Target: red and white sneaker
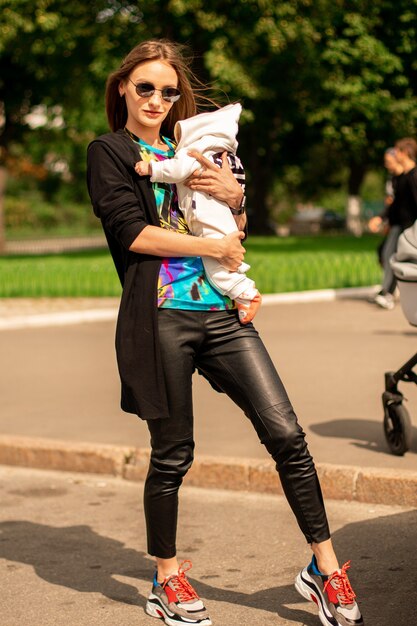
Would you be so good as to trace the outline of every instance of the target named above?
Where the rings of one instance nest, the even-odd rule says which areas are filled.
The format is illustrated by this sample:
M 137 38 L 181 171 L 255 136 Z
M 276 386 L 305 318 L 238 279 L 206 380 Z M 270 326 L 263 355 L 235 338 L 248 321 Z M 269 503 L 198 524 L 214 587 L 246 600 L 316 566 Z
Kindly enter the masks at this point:
M 257 289 L 250 289 L 240 294 L 235 300 L 236 305 L 238 312 L 239 320 L 241 324 L 247 324 L 252 321 L 256 314 L 261 304 L 262 300 L 260 293 Z
M 355 600 L 356 596 L 352 588 L 346 572 L 350 565 L 350 561 L 344 564 L 341 569 L 337 570 L 328 576 L 322 575 L 318 568 L 314 555 L 311 563 L 298 574 L 295 580 L 295 588 L 305 599 L 316 602 L 319 610 L 319 618 L 324 626 L 364 626 L 364 622 L 358 606 Z
M 164 579 L 163 583 L 158 583 L 156 573 L 154 578 L 152 591 L 148 599 L 145 610 L 148 615 L 164 620 L 165 624 L 172 626 L 188 624 L 202 626 L 211 626 L 212 622 L 203 603 L 192 586 L 189 582 L 185 574 L 192 566 L 191 561 L 187 560 L 179 566 L 178 573 L 171 575 Z

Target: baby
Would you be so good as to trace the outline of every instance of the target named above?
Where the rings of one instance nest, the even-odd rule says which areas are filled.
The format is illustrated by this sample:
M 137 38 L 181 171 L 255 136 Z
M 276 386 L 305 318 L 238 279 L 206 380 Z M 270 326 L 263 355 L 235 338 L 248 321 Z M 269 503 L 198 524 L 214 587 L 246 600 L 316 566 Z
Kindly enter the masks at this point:
M 232 104 L 212 112 L 200 114 L 176 123 L 174 133 L 177 144 L 175 156 L 169 160 L 146 162 L 142 161 L 136 162 L 135 169 L 139 175 L 150 175 L 152 182 L 176 183 L 179 206 L 193 235 L 203 237 L 220 238 L 238 229 L 229 206 L 204 193 L 191 190 L 182 183 L 196 170 L 202 167 L 199 162 L 187 153 L 191 150 L 195 150 L 212 159 L 214 155 L 225 151 L 229 154 L 236 155 L 237 143 L 238 122 L 242 109 L 240 104 Z M 235 301 L 237 307 L 240 323 L 246 324 L 252 321 L 261 303 L 261 297 L 254 282 L 244 274 L 251 267 L 243 262 L 236 272 L 227 271 L 215 258 L 203 257 L 203 262 L 208 279 L 215 288 Z

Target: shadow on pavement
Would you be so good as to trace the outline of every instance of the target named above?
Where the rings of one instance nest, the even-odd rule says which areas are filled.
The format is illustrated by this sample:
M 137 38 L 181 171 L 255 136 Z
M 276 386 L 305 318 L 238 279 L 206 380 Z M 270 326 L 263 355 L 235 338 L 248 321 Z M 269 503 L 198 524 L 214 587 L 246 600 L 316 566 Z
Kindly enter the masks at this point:
M 390 455 L 390 453 L 384 436 L 382 418 L 380 423 L 371 420 L 357 419 L 351 418 L 319 423 L 309 425 L 309 429 L 314 433 L 323 437 L 335 437 L 352 440 L 356 440 L 351 445 L 379 453 Z M 409 452 L 417 453 L 417 427 L 412 426 L 412 441 Z
M 39 577 L 52 584 L 64 586 L 82 592 L 98 592 L 117 602 L 143 606 L 145 601 L 134 586 L 114 579 L 115 574 L 150 581 L 152 577 L 152 565 L 144 553 L 128 548 L 121 542 L 98 534 L 86 525 L 63 527 L 55 527 L 23 521 L 0 522 L 0 558 L 32 566 Z M 333 538 L 339 555 L 353 560 L 352 581 L 359 595 L 359 601 L 367 623 L 388 626 L 414 623 L 417 563 L 414 557 L 417 530 L 417 510 L 350 524 L 335 533 Z M 318 626 L 318 617 L 308 612 L 288 605 L 304 603 L 291 584 L 263 589 L 254 593 L 246 593 L 220 588 L 198 580 L 196 585 L 203 598 L 271 612 L 287 620 L 299 622 L 307 626 Z M 236 578 L 244 588 L 244 571 L 236 570 Z M 195 553 L 199 551 L 199 544 L 197 540 Z
M 113 575 L 120 575 L 149 580 L 153 577 L 152 563 L 144 555 L 116 540 L 101 536 L 86 525 L 63 527 L 55 527 L 24 521 L 5 521 L 0 524 L 0 558 L 32 566 L 39 577 L 52 584 L 64 586 L 82 592 L 97 592 L 117 602 L 145 606 L 145 601 L 134 586 L 115 580 Z
M 417 335 L 417 330 L 409 330 L 405 331 L 401 330 L 377 330 L 379 331 L 374 331 L 374 334 L 378 335 L 389 336 L 405 336 L 416 337 Z M 410 353 L 411 357 L 413 353 Z

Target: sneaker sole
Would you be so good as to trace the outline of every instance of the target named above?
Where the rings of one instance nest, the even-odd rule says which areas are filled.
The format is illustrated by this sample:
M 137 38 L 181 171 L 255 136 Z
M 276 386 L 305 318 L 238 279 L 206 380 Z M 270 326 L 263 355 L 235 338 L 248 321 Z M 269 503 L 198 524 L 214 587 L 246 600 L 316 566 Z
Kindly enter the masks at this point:
M 318 608 L 320 621 L 322 622 L 323 626 L 340 626 L 339 622 L 330 614 L 328 613 L 324 598 L 318 589 L 316 585 L 308 573 L 306 569 L 298 574 L 295 580 L 295 587 L 299 594 L 307 600 L 312 601 L 316 604 Z
M 156 602 L 152 600 L 148 600 L 145 609 L 145 611 L 149 616 L 163 620 L 169 626 L 176 626 L 184 624 L 203 626 L 212 626 L 212 621 L 208 619 L 197 620 L 187 619 L 167 611 L 157 598 Z

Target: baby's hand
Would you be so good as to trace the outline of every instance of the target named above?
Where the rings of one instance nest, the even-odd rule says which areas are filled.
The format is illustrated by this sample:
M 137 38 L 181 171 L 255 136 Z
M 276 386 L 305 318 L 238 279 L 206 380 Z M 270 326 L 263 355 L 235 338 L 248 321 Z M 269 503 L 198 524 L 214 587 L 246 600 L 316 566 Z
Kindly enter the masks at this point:
M 135 165 L 135 169 L 136 173 L 142 176 L 145 176 L 150 175 L 150 163 L 148 163 L 144 161 L 138 161 Z

